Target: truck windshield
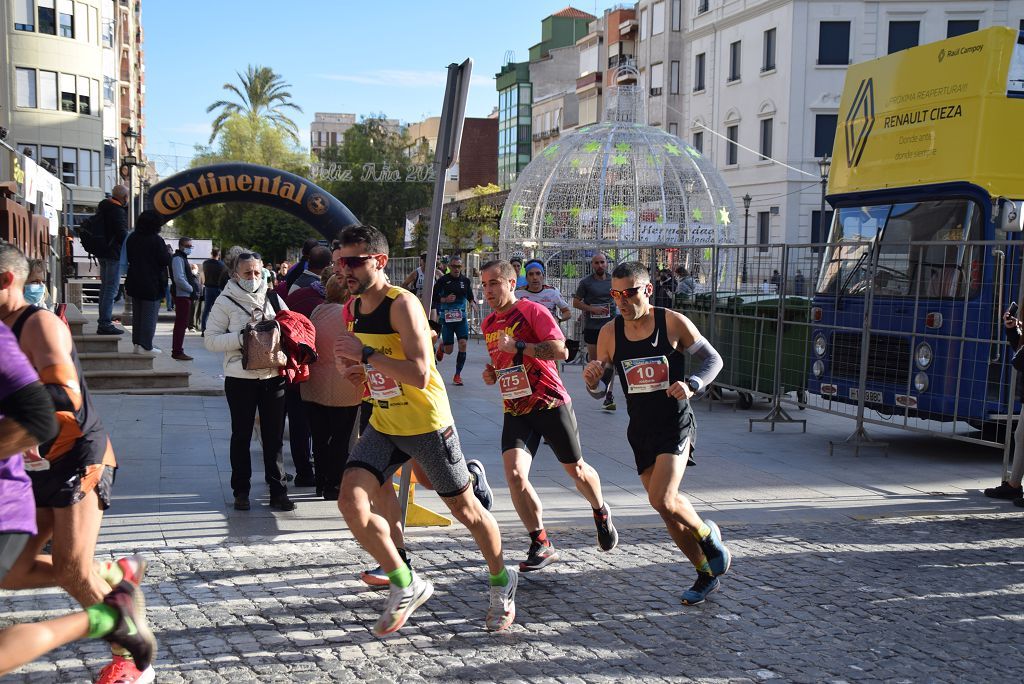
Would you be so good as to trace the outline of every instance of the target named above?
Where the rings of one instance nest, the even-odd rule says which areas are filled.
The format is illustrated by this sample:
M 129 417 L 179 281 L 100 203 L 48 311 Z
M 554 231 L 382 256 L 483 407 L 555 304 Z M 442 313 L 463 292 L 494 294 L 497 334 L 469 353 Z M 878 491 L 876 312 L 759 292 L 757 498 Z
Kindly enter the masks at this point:
M 916 296 L 939 298 L 963 298 L 970 279 L 969 249 L 963 241 L 980 239 L 982 213 L 974 202 L 967 199 L 952 199 L 841 208 L 835 213 L 828 246 L 817 288 L 819 294 L 862 296 L 872 286 L 876 295 L 899 297 Z M 869 276 L 869 269 L 876 247 L 878 251 L 877 267 L 873 281 Z M 924 245 L 910 244 L 920 242 L 937 244 Z

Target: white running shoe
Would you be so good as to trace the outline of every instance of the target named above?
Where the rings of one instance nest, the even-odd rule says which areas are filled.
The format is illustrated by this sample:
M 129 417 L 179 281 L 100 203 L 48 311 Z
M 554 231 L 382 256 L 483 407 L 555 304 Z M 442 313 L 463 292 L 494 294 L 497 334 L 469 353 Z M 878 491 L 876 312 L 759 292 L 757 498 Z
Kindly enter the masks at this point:
M 163 351 L 155 347 L 151 350 L 147 350 L 140 345 L 136 344 L 134 347 L 134 353 L 138 355 L 152 355 L 161 354 Z
M 509 627 L 514 621 L 516 612 L 515 603 L 515 596 L 518 583 L 518 572 L 514 567 L 505 566 L 509 579 L 507 586 L 490 586 L 489 607 L 486 619 L 486 626 L 489 631 L 501 631 Z
M 390 585 L 390 592 L 385 602 L 384 609 L 380 618 L 373 628 L 373 633 L 377 636 L 382 636 L 393 633 L 403 626 L 413 611 L 429 599 L 433 592 L 433 585 L 428 581 L 422 579 L 413 571 L 412 576 L 412 582 L 407 588 L 400 588 L 393 584 Z

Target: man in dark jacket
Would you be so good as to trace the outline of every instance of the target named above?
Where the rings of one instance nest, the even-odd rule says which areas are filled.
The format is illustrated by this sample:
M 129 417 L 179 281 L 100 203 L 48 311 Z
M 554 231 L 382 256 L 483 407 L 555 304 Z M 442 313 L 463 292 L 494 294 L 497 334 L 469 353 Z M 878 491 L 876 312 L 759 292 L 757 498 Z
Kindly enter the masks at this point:
M 227 278 L 227 267 L 220 258 L 220 252 L 219 248 L 212 248 L 211 257 L 203 262 L 202 266 L 204 289 L 204 303 L 201 320 L 201 331 L 205 333 L 207 318 L 213 304 L 222 291 L 221 282 Z
M 122 247 L 128 232 L 128 221 L 127 208 L 128 190 L 126 186 L 118 185 L 113 188 L 111 198 L 102 200 L 96 209 L 96 219 L 103 227 L 108 249 L 105 254 L 97 254 L 100 271 L 100 282 L 99 309 L 97 334 L 116 335 L 123 334 L 124 330 L 115 326 L 112 320 L 113 303 L 120 285 L 120 259 Z
M 301 251 L 302 255 L 300 259 L 287 273 L 285 279 L 286 286 L 283 291 L 283 295 L 287 295 L 291 287 L 299 277 L 308 268 L 308 258 L 310 253 L 313 248 L 319 245 L 319 241 L 313 237 L 304 242 Z
M 171 260 L 172 280 L 172 294 L 175 300 L 175 310 L 176 314 L 172 338 L 172 359 L 183 361 L 190 361 L 194 358 L 186 354 L 183 347 L 184 338 L 189 319 L 191 301 L 197 299 L 199 295 L 199 284 L 197 276 L 192 273 L 189 261 L 189 256 L 192 251 L 192 242 L 190 237 L 181 237 L 178 242 L 178 249 L 174 254 Z
M 132 333 L 135 354 L 162 353 L 153 344 L 160 304 L 165 290 L 167 269 L 170 265 L 171 255 L 159 234 L 161 226 L 158 218 L 150 212 L 143 212 L 139 217 L 135 230 L 129 237 L 125 245 L 128 261 L 128 269 L 125 285 L 127 294 L 132 297 L 133 312 Z

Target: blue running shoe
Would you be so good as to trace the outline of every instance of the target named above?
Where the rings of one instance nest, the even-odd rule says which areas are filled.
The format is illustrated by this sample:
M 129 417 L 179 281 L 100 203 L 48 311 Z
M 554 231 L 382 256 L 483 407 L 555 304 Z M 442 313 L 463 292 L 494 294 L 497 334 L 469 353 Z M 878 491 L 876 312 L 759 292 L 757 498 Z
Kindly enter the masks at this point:
M 694 585 L 688 590 L 682 594 L 681 601 L 683 605 L 697 605 L 703 603 L 708 595 L 718 590 L 720 585 L 720 580 L 710 575 L 702 573 L 698 573 L 698 577 Z
M 493 494 L 487 480 L 483 464 L 478 460 L 474 459 L 467 461 L 466 465 L 471 475 L 471 483 L 474 494 L 486 510 L 491 510 L 493 503 Z
M 698 542 L 708 562 L 714 578 L 727 573 L 731 565 L 731 552 L 722 541 L 720 530 L 716 523 L 707 519 L 705 523 L 710 529 L 710 533 Z

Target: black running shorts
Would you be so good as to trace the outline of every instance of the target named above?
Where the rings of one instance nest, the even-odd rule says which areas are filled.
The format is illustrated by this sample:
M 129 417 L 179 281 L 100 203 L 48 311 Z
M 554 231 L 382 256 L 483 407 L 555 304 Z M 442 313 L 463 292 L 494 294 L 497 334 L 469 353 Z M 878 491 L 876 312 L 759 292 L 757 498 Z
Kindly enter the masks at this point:
M 537 434 L 545 439 L 555 454 L 558 461 L 565 464 L 578 463 L 582 458 L 578 428 L 576 420 L 571 404 L 565 404 L 551 409 L 535 410 L 517 417 L 505 412 L 501 443 L 501 448 L 503 453 L 511 449 L 522 449 L 530 452 L 531 436 L 535 445 Z

